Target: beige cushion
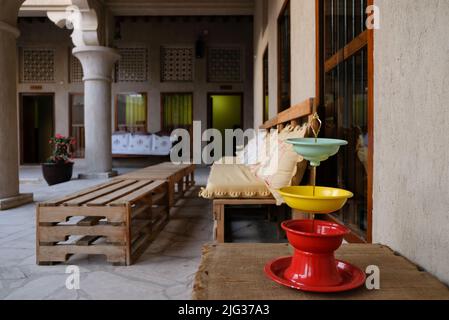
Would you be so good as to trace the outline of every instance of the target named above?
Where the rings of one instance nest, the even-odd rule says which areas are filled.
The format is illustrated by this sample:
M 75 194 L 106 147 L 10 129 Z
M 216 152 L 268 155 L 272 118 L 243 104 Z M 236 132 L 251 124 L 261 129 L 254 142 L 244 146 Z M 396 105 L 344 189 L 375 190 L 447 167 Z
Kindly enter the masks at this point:
M 201 197 L 209 199 L 236 198 L 271 198 L 272 196 L 265 183 L 254 175 L 246 165 L 225 165 L 215 164 L 212 167 L 208 182 L 207 187 L 202 189 L 200 193 Z
M 304 172 L 297 172 L 298 167 L 305 172 L 307 166 L 304 165 L 298 166 L 298 163 L 301 163 L 305 160 L 294 151 L 292 145 L 287 143 L 286 140 L 296 138 L 304 138 L 307 133 L 307 125 L 301 127 L 297 127 L 289 131 L 283 131 L 278 135 L 271 135 L 271 148 L 270 153 L 272 156 L 265 161 L 256 172 L 256 176 L 263 180 L 280 205 L 283 201 L 282 197 L 278 194 L 277 190 L 284 187 L 291 186 L 292 179 L 296 174 L 302 176 Z M 279 145 L 276 147 L 275 142 Z
M 242 163 L 241 163 L 239 157 L 235 157 L 225 156 L 215 162 L 214 164 L 221 165 L 230 165 L 239 164 L 244 164 Z
M 266 153 L 264 148 L 266 144 L 266 140 L 269 133 L 265 130 L 258 130 L 256 136 L 251 139 L 244 148 L 242 146 L 240 151 L 236 152 L 240 164 L 253 165 L 257 165 L 261 163 L 265 158 L 265 153 Z

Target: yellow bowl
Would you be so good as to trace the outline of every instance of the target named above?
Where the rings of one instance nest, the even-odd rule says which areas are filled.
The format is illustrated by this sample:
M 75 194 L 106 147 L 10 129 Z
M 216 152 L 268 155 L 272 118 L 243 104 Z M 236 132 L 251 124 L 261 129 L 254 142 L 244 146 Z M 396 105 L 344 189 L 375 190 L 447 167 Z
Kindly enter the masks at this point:
M 353 193 L 346 190 L 326 187 L 315 187 L 315 196 L 313 193 L 313 186 L 298 186 L 296 187 L 288 187 L 280 189 L 279 191 L 289 207 L 307 213 L 316 213 L 327 214 L 335 212 L 341 209 L 346 203 L 348 199 L 353 197 Z

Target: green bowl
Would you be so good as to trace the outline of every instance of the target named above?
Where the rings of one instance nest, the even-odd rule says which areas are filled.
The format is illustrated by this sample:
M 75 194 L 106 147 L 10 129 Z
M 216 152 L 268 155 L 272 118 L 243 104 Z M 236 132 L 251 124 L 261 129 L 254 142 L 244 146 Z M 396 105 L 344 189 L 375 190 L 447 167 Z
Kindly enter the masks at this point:
M 348 144 L 348 142 L 343 140 L 331 139 L 325 139 L 321 138 L 317 139 L 313 138 L 302 138 L 298 139 L 288 139 L 286 143 L 292 144 L 295 152 L 304 157 L 308 161 L 310 162 L 311 166 L 318 167 L 322 161 L 324 161 L 338 153 L 340 147 Z

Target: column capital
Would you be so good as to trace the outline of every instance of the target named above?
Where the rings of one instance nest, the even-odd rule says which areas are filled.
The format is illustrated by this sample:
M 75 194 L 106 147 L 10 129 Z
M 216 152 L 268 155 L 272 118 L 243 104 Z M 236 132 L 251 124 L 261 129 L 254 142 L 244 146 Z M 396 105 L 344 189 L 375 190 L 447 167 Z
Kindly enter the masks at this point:
M 112 48 L 100 46 L 84 46 L 82 47 L 77 47 L 73 49 L 74 56 L 78 58 L 82 64 L 84 76 L 83 80 L 85 81 L 94 80 L 111 81 L 111 75 L 114 64 L 118 59 L 119 61 L 120 56 L 116 50 Z
M 64 11 L 51 11 L 47 12 L 48 18 L 55 23 L 58 27 L 62 28 L 66 27 L 73 30 L 71 37 L 75 47 L 88 46 L 96 46 L 100 45 L 98 34 L 98 19 L 96 11 L 94 9 L 86 8 L 82 8 L 72 5 L 67 7 Z

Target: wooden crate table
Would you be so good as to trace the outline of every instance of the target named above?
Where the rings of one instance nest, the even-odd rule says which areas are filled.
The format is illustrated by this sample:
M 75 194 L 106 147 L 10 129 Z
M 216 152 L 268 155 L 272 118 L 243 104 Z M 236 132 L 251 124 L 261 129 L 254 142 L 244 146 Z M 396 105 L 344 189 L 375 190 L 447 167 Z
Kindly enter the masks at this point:
M 168 185 L 166 181 L 150 180 L 124 180 L 116 179 L 106 183 L 57 199 L 38 204 L 37 208 L 36 237 L 37 235 L 36 254 L 38 264 L 51 264 L 59 262 L 66 262 L 69 257 L 74 254 L 105 255 L 108 262 L 123 265 L 129 265 L 135 262 L 168 221 L 169 217 L 168 204 Z
M 167 162 L 152 166 L 135 171 L 120 176 L 116 179 L 127 179 L 140 180 L 144 179 L 163 180 L 167 181 L 168 185 L 170 207 L 173 207 L 176 201 L 183 196 L 185 192 L 195 185 L 194 174 L 195 168 L 195 164 L 175 164 L 168 162 Z
M 393 253 L 389 248 L 379 245 L 355 244 L 343 245 L 336 254 L 337 258 L 353 264 L 364 270 L 370 265 L 377 265 L 380 269 L 380 290 L 369 290 L 364 287 L 349 292 L 333 294 L 317 294 L 301 292 L 281 286 L 267 278 L 264 273 L 264 267 L 266 263 L 278 257 L 291 255 L 289 246 L 285 244 L 217 244 L 204 247 L 202 262 L 196 276 L 193 292 L 193 298 L 197 300 L 307 300 L 321 299 L 390 300 L 396 299 L 416 300 L 449 299 L 449 289 L 443 284 L 426 272 L 419 271 L 417 267 L 402 257 Z

